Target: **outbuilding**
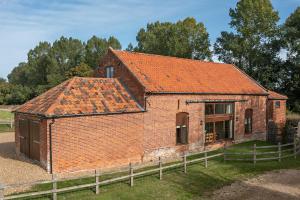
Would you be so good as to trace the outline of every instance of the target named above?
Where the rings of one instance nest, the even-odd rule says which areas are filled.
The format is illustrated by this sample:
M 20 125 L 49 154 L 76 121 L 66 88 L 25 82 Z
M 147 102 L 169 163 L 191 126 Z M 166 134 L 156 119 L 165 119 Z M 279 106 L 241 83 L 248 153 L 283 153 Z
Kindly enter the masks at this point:
M 286 101 L 287 97 L 267 90 L 239 69 L 233 65 L 162 56 L 109 49 L 108 53 L 101 61 L 95 73 L 95 78 L 85 78 L 75 77 L 66 81 L 22 105 L 15 111 L 16 137 L 16 150 L 19 155 L 24 155 L 36 161 L 50 172 L 74 171 L 92 169 L 108 169 L 121 167 L 133 163 L 144 163 L 153 161 L 160 157 L 176 157 L 186 151 L 196 151 L 229 143 L 257 139 L 266 140 L 267 124 L 271 118 L 283 128 L 285 121 Z M 277 105 L 280 100 L 280 106 Z

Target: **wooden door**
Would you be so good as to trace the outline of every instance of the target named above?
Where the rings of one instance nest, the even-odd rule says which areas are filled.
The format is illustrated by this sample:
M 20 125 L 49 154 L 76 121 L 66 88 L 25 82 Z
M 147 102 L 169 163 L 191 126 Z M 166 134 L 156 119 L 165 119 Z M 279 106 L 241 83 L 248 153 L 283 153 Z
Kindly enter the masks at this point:
M 40 123 L 37 121 L 30 121 L 30 128 L 29 126 L 30 134 L 30 154 L 29 156 L 31 159 L 39 161 L 40 159 Z
M 23 119 L 19 121 L 19 130 L 20 136 L 19 134 L 20 142 L 20 152 L 26 155 L 27 156 L 29 156 L 30 148 L 29 150 L 30 145 L 29 130 L 29 121 L 27 120 L 23 120 Z

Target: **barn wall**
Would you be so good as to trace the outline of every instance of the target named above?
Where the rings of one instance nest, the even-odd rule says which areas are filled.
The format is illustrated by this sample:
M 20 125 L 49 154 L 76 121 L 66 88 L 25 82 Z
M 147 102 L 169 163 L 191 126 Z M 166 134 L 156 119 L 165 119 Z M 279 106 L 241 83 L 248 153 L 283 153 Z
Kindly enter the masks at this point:
M 113 168 L 123 166 L 128 166 L 129 162 L 136 163 L 141 162 L 141 158 L 143 153 L 142 141 L 144 124 L 143 113 L 136 113 L 132 114 L 122 114 L 108 115 L 88 116 L 61 118 L 55 119 L 55 122 L 52 126 L 53 172 L 76 171 L 94 169 Z M 48 124 L 51 122 L 48 119 Z
M 16 152 L 17 156 L 21 156 L 20 149 L 20 129 L 19 122 L 21 119 L 39 121 L 40 123 L 40 163 L 43 168 L 47 169 L 49 168 L 48 155 L 48 146 L 47 141 L 48 143 L 47 126 L 47 121 L 36 115 L 25 114 L 19 113 L 15 113 L 15 138 Z
M 266 96 L 227 95 L 155 95 L 153 96 L 148 96 L 146 104 L 147 110 L 144 114 L 145 128 L 143 141 L 144 151 L 144 161 L 152 160 L 160 156 L 178 155 L 183 151 L 191 151 L 205 148 L 204 147 L 205 111 L 205 103 L 200 103 L 186 104 L 186 100 L 208 100 L 206 99 L 221 100 L 231 99 L 240 100 L 245 100 L 245 102 L 235 102 L 235 118 L 234 123 L 235 137 L 235 141 L 238 142 L 254 139 L 266 139 Z M 176 112 L 189 112 L 189 145 L 176 145 Z M 244 135 L 244 123 L 245 111 L 248 107 L 253 109 L 253 133 L 249 135 Z
M 268 110 L 270 117 L 277 125 L 279 129 L 279 130 L 281 134 L 286 123 L 286 100 L 268 100 Z M 280 103 L 280 107 L 278 108 L 277 109 L 275 105 L 276 101 L 279 101 Z

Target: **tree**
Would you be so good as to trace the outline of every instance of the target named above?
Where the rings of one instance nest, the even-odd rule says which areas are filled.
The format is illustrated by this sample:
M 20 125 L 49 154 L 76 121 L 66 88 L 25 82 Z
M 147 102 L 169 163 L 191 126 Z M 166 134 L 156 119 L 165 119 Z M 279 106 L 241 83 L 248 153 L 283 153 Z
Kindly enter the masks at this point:
M 283 34 L 282 41 L 283 47 L 287 53 L 287 58 L 284 64 L 284 67 L 286 72 L 282 90 L 285 91 L 289 98 L 290 109 L 296 112 L 300 112 L 300 7 L 298 7 L 287 19 L 282 28 L 282 36 Z
M 98 66 L 101 59 L 106 53 L 109 47 L 111 47 L 115 49 L 121 49 L 121 45 L 119 41 L 115 38 L 111 36 L 108 40 L 96 37 L 97 36 L 93 36 L 92 38 L 88 40 L 86 45 L 85 47 L 86 53 L 85 58 L 85 62 L 94 69 Z
M 182 21 L 179 21 L 175 23 L 167 22 L 162 23 L 158 22 L 152 23 L 147 24 L 147 29 L 141 28 L 136 38 L 138 43 L 137 47 L 134 48 L 135 51 L 164 55 L 181 57 L 186 58 L 200 59 L 204 59 L 211 60 L 211 51 L 209 50 L 210 44 L 209 40 L 209 36 L 203 23 L 197 23 L 194 18 L 187 18 Z
M 81 63 L 81 64 L 71 69 L 66 73 L 66 77 L 69 78 L 71 78 L 75 76 L 82 77 L 88 77 L 92 76 L 93 72 L 93 69 L 91 67 L 84 63 Z
M 237 4 L 235 9 L 230 9 L 229 14 L 231 18 L 230 26 L 234 29 L 234 32 L 229 32 L 223 31 L 214 46 L 215 53 L 221 61 L 234 64 L 265 86 L 272 89 L 276 87 L 276 81 L 278 81 L 278 73 L 282 73 L 279 67 L 280 63 L 280 59 L 278 56 L 280 49 L 279 35 L 280 32 L 277 23 L 279 19 L 278 12 L 274 10 L 270 1 L 268 0 L 240 0 Z

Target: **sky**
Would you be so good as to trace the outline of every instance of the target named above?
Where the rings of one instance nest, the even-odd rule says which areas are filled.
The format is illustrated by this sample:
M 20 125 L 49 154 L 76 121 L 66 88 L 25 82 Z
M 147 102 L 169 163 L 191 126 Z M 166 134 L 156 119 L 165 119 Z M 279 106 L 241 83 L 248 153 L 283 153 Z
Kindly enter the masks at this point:
M 94 35 L 103 38 L 114 36 L 119 39 L 124 50 L 130 42 L 136 44 L 136 35 L 140 28 L 144 27 L 150 22 L 160 21 L 162 22 L 169 21 L 174 22 L 189 17 L 193 17 L 206 26 L 212 45 L 222 30 L 230 30 L 228 23 L 231 21 L 228 15 L 229 9 L 235 7 L 237 0 L 147 0 L 143 1 L 139 0 L 0 0 L 0 77 L 6 78 L 13 68 L 21 62 L 27 61 L 27 52 L 34 47 L 41 41 L 45 41 L 52 42 L 62 36 L 77 38 L 85 41 Z M 300 0 L 271 0 L 275 10 L 279 11 L 280 18 L 280 23 L 283 23 L 288 16 L 300 5 Z

